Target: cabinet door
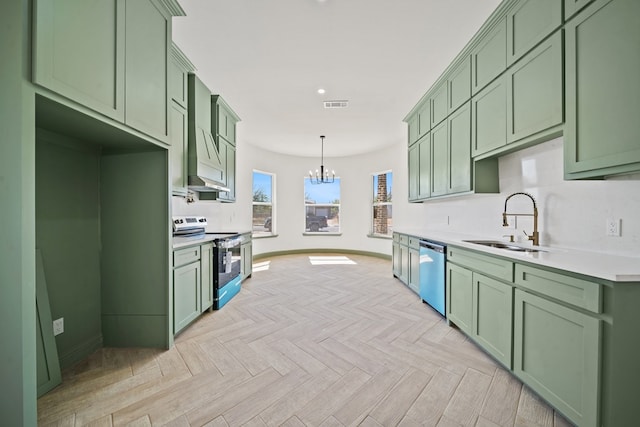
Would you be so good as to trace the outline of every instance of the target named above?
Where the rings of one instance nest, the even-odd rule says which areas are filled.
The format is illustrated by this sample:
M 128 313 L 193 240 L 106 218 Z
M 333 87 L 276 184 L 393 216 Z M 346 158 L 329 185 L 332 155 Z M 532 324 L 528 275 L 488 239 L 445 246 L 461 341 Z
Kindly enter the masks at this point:
M 507 62 L 510 66 L 554 31 L 562 25 L 562 2 L 555 0 L 520 0 L 507 14 Z
M 170 99 L 185 109 L 188 109 L 188 72 L 194 69 L 193 65 L 179 48 L 174 44 L 172 44 L 171 51 L 171 60 L 169 64 L 169 79 Z
M 43 264 L 40 250 L 36 249 L 36 296 L 35 300 L 36 306 L 36 360 L 37 395 L 40 397 L 60 384 L 62 380 L 56 341 L 53 332 L 52 318 Z
M 418 137 L 423 137 L 431 128 L 431 105 L 428 99 L 427 99 L 419 110 L 418 113 Z
M 217 194 L 220 201 L 235 202 L 235 182 L 236 172 L 235 168 L 236 164 L 236 151 L 235 147 L 224 140 L 220 138 L 219 143 L 219 151 L 220 157 L 223 163 L 224 173 L 223 181 L 230 190 L 229 192 L 221 192 Z
M 470 57 L 466 57 L 456 65 L 447 78 L 448 90 L 448 110 L 450 114 L 471 98 L 471 62 Z
M 394 276 L 400 278 L 401 268 L 401 257 L 400 244 L 394 240 L 392 247 L 392 272 Z
M 201 258 L 200 263 L 201 267 L 200 300 L 200 312 L 204 312 L 208 308 L 212 307 L 214 298 L 213 285 L 213 267 L 212 262 L 213 244 L 201 245 Z
M 431 133 L 427 133 L 418 143 L 418 156 L 419 160 L 418 169 L 418 198 L 421 200 L 431 197 L 432 167 Z
M 508 72 L 508 90 L 507 101 L 508 121 L 508 142 L 510 143 L 539 133 L 563 123 L 563 77 L 562 54 L 562 31 L 558 31 L 549 39 L 544 42 L 510 68 Z
M 506 18 L 500 20 L 486 33 L 480 37 L 478 43 L 472 50 L 471 56 L 472 60 L 472 91 L 474 94 L 478 92 L 503 72 L 506 68 Z
M 483 348 L 511 370 L 512 362 L 513 287 L 477 273 L 473 273 L 473 337 Z
M 125 70 L 124 26 L 125 0 L 36 0 L 34 4 L 34 47 L 33 76 L 34 82 L 104 115 L 120 122 L 124 121 L 124 88 Z
M 419 167 L 419 144 L 415 144 L 409 148 L 408 153 L 408 201 L 418 201 L 419 199 L 418 193 L 419 187 L 420 170 Z
M 448 123 L 445 121 L 432 130 L 431 134 L 432 152 L 432 183 L 431 196 L 437 196 L 446 194 L 448 189 L 448 164 L 449 160 L 448 151 Z
M 187 192 L 187 165 L 188 153 L 187 124 L 187 115 L 186 110 L 172 102 L 171 111 L 171 139 L 170 156 L 171 180 L 173 195 L 186 196 Z
M 165 16 L 154 4 L 152 0 L 139 0 L 126 2 L 126 71 L 125 122 L 133 128 L 166 142 L 169 138 L 168 129 L 168 92 L 167 69 L 171 33 L 170 18 Z
M 472 186 L 471 167 L 471 108 L 468 101 L 465 105 L 449 116 L 448 120 L 449 132 L 449 143 L 448 152 L 449 156 L 448 187 L 447 193 L 456 193 L 470 191 Z
M 399 249 L 400 251 L 400 273 L 399 278 L 403 283 L 408 284 L 409 272 L 409 247 L 401 244 Z
M 434 89 L 434 91 L 430 98 L 431 114 L 431 128 L 433 128 L 447 117 L 448 111 L 448 86 L 446 80 L 440 83 L 438 87 Z
M 594 0 L 564 0 L 564 10 L 565 20 L 569 20 L 572 16 Z
M 408 132 L 408 145 L 410 146 L 416 142 L 419 138 L 419 114 L 416 113 L 407 120 Z
M 200 260 L 174 269 L 173 292 L 174 316 L 173 314 L 174 324 L 174 334 L 179 332 L 191 322 L 199 316 L 201 307 L 200 305 L 201 297 L 201 271 Z
M 241 267 L 241 274 L 242 280 L 249 278 L 252 274 L 252 244 L 250 240 L 248 243 L 243 243 L 241 246 L 241 256 L 242 260 Z
M 555 303 L 517 289 L 515 293 L 514 328 L 514 372 L 546 400 L 556 407 L 571 421 L 582 426 L 598 426 L 600 343 L 601 326 L 599 320 Z
M 506 97 L 507 91 L 505 79 L 501 77 L 483 90 L 472 99 L 472 153 L 474 157 L 478 156 L 505 145 L 507 140 L 506 135 L 506 130 L 507 102 Z
M 640 170 L 640 146 L 636 132 L 640 106 L 640 87 L 637 83 L 640 66 L 640 28 L 637 19 L 640 14 L 640 2 L 632 0 L 603 0 L 595 3 L 566 24 L 566 121 L 564 145 L 565 149 L 565 178 L 587 178 Z
M 420 260 L 419 249 L 409 248 L 408 251 L 409 256 L 408 285 L 414 292 L 419 293 L 419 274 L 420 266 L 419 262 Z
M 456 325 L 463 331 L 470 335 L 473 333 L 472 327 L 473 315 L 473 280 L 471 271 L 451 263 L 447 263 L 447 318 Z

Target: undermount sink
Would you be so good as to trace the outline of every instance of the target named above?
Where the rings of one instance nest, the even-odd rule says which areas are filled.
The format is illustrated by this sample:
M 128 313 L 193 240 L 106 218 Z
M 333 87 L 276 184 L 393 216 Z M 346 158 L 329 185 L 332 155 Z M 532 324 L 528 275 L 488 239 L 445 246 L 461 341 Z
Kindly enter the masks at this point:
M 544 252 L 543 250 L 530 247 L 526 247 L 520 246 L 506 242 L 491 240 L 463 240 L 464 242 L 476 244 L 491 247 L 512 251 L 519 252 Z

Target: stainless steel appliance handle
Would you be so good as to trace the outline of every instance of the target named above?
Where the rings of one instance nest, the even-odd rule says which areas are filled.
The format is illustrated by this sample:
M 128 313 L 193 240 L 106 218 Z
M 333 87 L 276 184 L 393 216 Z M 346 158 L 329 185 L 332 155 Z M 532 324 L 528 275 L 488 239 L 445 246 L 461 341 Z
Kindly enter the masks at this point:
M 433 250 L 440 253 L 444 253 L 446 247 L 442 245 L 433 242 L 427 241 L 420 241 L 420 246 L 423 247 Z

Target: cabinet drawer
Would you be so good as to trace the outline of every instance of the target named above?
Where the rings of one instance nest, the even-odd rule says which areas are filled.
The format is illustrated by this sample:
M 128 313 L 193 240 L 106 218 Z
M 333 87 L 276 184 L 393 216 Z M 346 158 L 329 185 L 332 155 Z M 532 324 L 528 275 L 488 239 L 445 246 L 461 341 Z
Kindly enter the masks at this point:
M 417 249 L 419 248 L 420 240 L 419 238 L 411 236 L 408 236 L 408 245 L 410 248 Z
M 400 234 L 399 237 L 399 243 L 403 245 L 408 245 L 409 237 L 410 236 L 406 235 Z
M 173 252 L 173 264 L 174 268 L 191 263 L 200 259 L 200 246 L 196 246 L 178 250 Z
M 536 292 L 596 313 L 602 313 L 602 285 L 582 279 L 572 277 L 532 267 L 521 265 L 516 265 L 515 283 L 522 287 Z
M 473 251 L 452 247 L 448 247 L 447 254 L 447 261 L 449 261 L 464 266 L 481 273 L 490 276 L 506 281 L 513 282 L 514 263 L 507 260 L 490 256 Z
M 400 234 L 395 232 L 393 234 L 393 241 L 395 242 L 399 242 L 400 238 Z

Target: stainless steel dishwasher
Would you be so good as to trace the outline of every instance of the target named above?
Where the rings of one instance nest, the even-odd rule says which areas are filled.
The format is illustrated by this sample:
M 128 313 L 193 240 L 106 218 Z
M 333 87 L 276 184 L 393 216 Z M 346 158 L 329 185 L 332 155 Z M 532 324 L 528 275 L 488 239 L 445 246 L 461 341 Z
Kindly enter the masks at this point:
M 422 300 L 428 304 L 445 317 L 445 278 L 446 246 L 436 242 L 421 240 L 419 256 L 420 274 L 419 294 Z

